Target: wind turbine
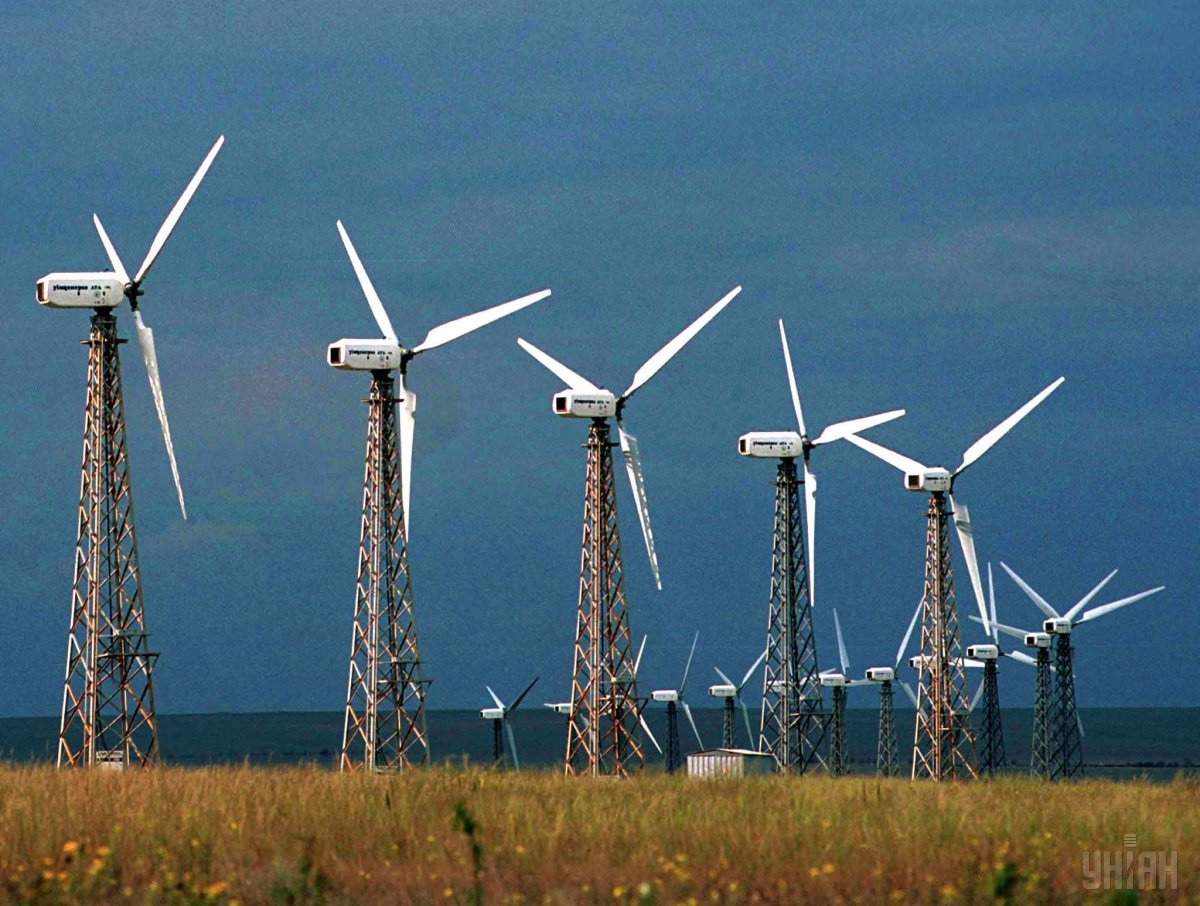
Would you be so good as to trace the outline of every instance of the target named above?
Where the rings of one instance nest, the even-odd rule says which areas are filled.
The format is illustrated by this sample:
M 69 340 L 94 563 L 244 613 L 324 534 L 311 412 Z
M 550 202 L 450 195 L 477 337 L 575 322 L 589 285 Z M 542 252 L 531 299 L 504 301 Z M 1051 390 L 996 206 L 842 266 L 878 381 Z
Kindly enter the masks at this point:
M 417 346 L 403 346 L 343 224 L 339 220 L 336 227 L 383 339 L 342 338 L 328 346 L 327 363 L 335 369 L 371 373 L 368 425 L 353 627 L 340 770 L 394 771 L 429 759 L 425 706 L 427 680 L 422 676 L 415 622 L 407 546 L 410 508 L 410 483 L 416 400 L 405 384 L 408 367 L 415 357 L 453 341 L 551 295 L 548 289 L 435 326 Z M 399 371 L 399 387 L 392 375 Z
M 722 747 L 733 748 L 735 744 L 734 715 L 735 701 L 742 709 L 747 732 L 747 748 L 753 748 L 753 734 L 749 718 L 749 713 L 741 692 L 753 674 L 763 662 L 768 654 L 766 648 L 746 672 L 740 683 L 735 683 L 718 668 L 714 669 L 723 682 L 709 687 L 708 694 L 724 701 Z
M 764 693 L 760 724 L 759 750 L 772 753 L 781 771 L 803 773 L 818 756 L 824 731 L 824 713 L 812 616 L 815 585 L 816 478 L 809 465 L 813 449 L 902 416 L 904 409 L 833 423 L 811 438 L 806 427 L 782 318 L 777 322 L 798 431 L 750 432 L 739 437 L 738 452 L 748 457 L 778 459 L 776 486 L 771 580 Z M 799 489 L 804 486 L 807 529 L 807 564 L 801 536 Z M 803 482 L 798 481 L 796 459 L 803 461 Z
M 1056 677 L 1053 704 L 1050 712 L 1049 775 L 1051 780 L 1069 779 L 1083 774 L 1082 742 L 1075 700 L 1073 675 L 1072 634 L 1074 628 L 1164 590 L 1166 586 L 1160 586 L 1095 607 L 1087 606 L 1117 573 L 1115 569 L 1070 608 L 1061 614 L 1004 562 L 1000 565 L 1045 615 L 1044 630 L 1055 638 L 1055 668 Z
M 870 680 L 849 680 L 850 668 L 836 607 L 834 608 L 834 618 L 841 671 L 833 670 L 825 670 L 819 675 L 820 684 L 832 690 L 831 730 L 828 768 L 832 777 L 845 775 L 848 762 L 845 723 L 846 692 L 849 687 L 869 684 Z
M 483 708 L 480 712 L 482 718 L 492 721 L 493 737 L 493 765 L 499 765 L 503 755 L 502 731 L 507 738 L 514 769 L 519 770 L 519 761 L 515 739 L 512 728 L 508 721 L 509 715 L 517 709 L 525 697 L 537 682 L 540 677 L 535 677 L 513 702 L 512 705 L 506 705 L 489 686 L 485 686 L 496 707 L 492 708 Z
M 893 666 L 868 668 L 865 672 L 866 681 L 880 685 L 879 727 L 878 731 L 876 773 L 880 776 L 899 776 L 893 701 L 893 684 L 896 680 L 896 674 L 922 609 L 923 601 L 919 601 L 897 652 Z M 901 679 L 900 685 L 916 708 L 917 696 L 908 683 Z
M 689 706 L 684 697 L 684 692 L 699 634 L 698 629 L 694 637 L 680 685 L 677 689 L 653 690 L 651 697 L 653 701 L 665 703 L 667 707 L 668 731 L 668 742 L 665 763 L 667 773 L 672 774 L 683 765 L 679 736 L 677 708 L 680 703 L 696 737 L 699 748 L 704 749 Z
M 572 687 L 572 703 L 564 768 L 567 774 L 626 774 L 644 760 L 635 734 L 636 718 L 641 712 L 633 686 L 619 679 L 628 674 L 631 638 L 624 591 L 613 472 L 609 419 L 615 418 L 621 447 L 654 580 L 661 590 L 661 581 L 647 507 L 638 440 L 625 430 L 623 416 L 628 400 L 656 374 L 742 290 L 737 286 L 651 357 L 636 372 L 628 388 L 619 395 L 594 384 L 524 339 L 518 339 L 519 346 L 568 386 L 552 397 L 552 411 L 560 417 L 589 419 L 582 545 Z
M 959 466 L 952 472 L 942 467 L 931 467 L 860 437 L 849 435 L 847 440 L 905 473 L 904 486 L 909 491 L 930 493 L 926 517 L 925 584 L 921 642 L 923 656 L 918 677 L 918 699 L 912 772 L 913 779 L 926 776 L 939 780 L 976 775 L 974 744 L 967 711 L 966 680 L 959 659 L 961 650 L 945 504 L 948 495 L 957 532 L 964 554 L 982 618 L 987 619 L 969 514 L 965 504 L 955 504 L 953 493 L 955 481 L 1064 381 L 1061 376 L 967 448 Z
M 223 136 L 216 141 L 158 231 L 133 279 L 129 277 L 97 214 L 92 219 L 113 270 L 109 272 L 53 272 L 36 282 L 36 301 L 49 308 L 91 308 L 87 390 L 71 618 L 57 758 L 59 766 L 152 764 L 159 759 L 156 715 L 151 676 L 157 653 L 149 650 L 134 523 L 118 350 L 120 344 L 114 311 L 124 299 L 130 304 L 183 518 L 187 516 L 163 395 L 153 334 L 140 313 L 141 287 L 223 144 Z

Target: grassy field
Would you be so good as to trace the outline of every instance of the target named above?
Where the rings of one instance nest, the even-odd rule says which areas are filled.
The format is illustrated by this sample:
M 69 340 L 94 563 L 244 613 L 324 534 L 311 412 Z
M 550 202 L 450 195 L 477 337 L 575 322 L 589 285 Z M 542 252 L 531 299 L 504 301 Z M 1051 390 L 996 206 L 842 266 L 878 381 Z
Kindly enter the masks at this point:
M 1200 781 L 1180 780 L 1167 784 L 1093 781 L 1053 786 L 1022 779 L 958 785 L 824 778 L 700 781 L 650 774 L 627 781 L 565 779 L 555 774 L 431 769 L 398 776 L 342 776 L 315 769 L 161 769 L 143 773 L 61 772 L 39 768 L 0 768 L 0 899 L 13 902 L 470 903 L 977 903 L 1172 902 L 1200 900 Z M 1126 834 L 1136 834 L 1139 851 L 1176 851 L 1178 890 L 1090 892 L 1084 888 L 1083 851 L 1120 851 Z

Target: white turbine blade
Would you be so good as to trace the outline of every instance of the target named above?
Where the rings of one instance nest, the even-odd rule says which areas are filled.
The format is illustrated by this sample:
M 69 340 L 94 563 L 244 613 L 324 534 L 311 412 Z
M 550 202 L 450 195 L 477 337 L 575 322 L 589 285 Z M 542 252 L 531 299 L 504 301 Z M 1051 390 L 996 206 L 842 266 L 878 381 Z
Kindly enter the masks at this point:
M 211 149 L 161 226 L 152 243 L 134 279 L 139 284 L 145 277 L 163 248 L 224 142 L 224 136 L 220 136 Z
M 1091 601 L 1116 574 L 1118 570 L 1114 569 L 1098 584 L 1069 610 L 1063 615 L 1065 619 L 1073 620 L 1078 613 Z
M 140 310 L 136 310 L 134 314 L 136 328 L 157 414 L 160 424 L 182 515 L 186 521 L 187 514 L 166 411 L 152 330 L 144 324 Z
M 1075 712 L 1077 724 L 1081 739 L 1085 737 L 1084 731 L 1080 715 L 1078 709 Z
M 1005 563 L 1001 560 L 1001 565 L 1010 576 L 1044 614 L 1051 619 L 1058 619 L 1060 616 L 1048 603 Z
M 791 396 L 800 434 L 805 437 L 807 434 L 800 401 L 787 339 L 782 318 L 778 323 Z
M 126 271 L 98 216 L 94 213 L 93 218 L 94 224 L 104 247 L 115 275 L 125 284 L 129 284 L 130 280 Z
M 351 263 L 374 317 L 381 331 L 386 339 L 398 342 L 398 338 L 380 298 L 372 283 L 342 222 L 338 220 L 336 225 Z
M 400 436 L 401 478 L 402 502 L 404 514 L 405 538 L 409 535 L 411 497 L 411 477 L 413 446 L 415 430 L 415 418 L 416 396 L 404 386 L 403 376 L 401 376 L 400 387 L 403 397 L 398 404 L 397 413 Z
M 839 617 L 835 606 L 833 610 L 838 651 L 843 674 L 848 676 L 850 672 L 850 667 L 844 643 L 843 635 L 841 630 Z
M 958 664 L 964 668 L 976 669 L 980 669 L 984 667 L 984 662 L 980 660 L 966 657 L 961 657 L 957 659 Z
M 518 338 L 517 344 L 546 368 L 567 384 L 570 389 L 580 391 L 599 392 L 600 388 L 544 352 L 522 338 Z
M 990 622 L 993 629 L 1023 640 L 1028 633 L 1027 631 L 1004 624 L 999 623 L 994 620 Z M 971 614 L 968 618 L 978 623 L 982 623 L 979 617 Z
M 618 420 L 617 425 L 621 449 L 643 536 L 652 573 L 658 590 L 662 590 L 661 576 L 655 550 L 644 484 L 644 480 L 638 445 L 636 437 L 624 430 L 622 421 Z
M 740 684 L 736 687 L 740 697 L 740 691 L 746 684 L 754 673 L 764 661 L 769 650 L 765 647 L 763 651 L 759 656 L 751 667 L 747 671 Z
M 728 677 L 718 668 L 714 667 L 715 672 L 716 672 L 725 684 L 732 686 L 736 689 L 736 684 Z
M 515 741 L 515 737 L 512 728 L 507 719 L 503 722 L 513 761 L 514 770 L 519 770 L 519 760 Z
M 996 607 L 992 569 L 992 565 L 988 561 L 988 589 L 990 614 L 989 612 L 990 628 L 985 626 L 994 641 L 998 642 L 998 631 L 995 626 L 997 620 Z
M 961 465 L 955 470 L 954 475 L 958 475 L 981 457 L 997 442 L 1057 388 L 1066 378 L 1060 377 L 1053 382 L 1003 421 L 984 435 L 965 451 Z
M 728 304 L 741 292 L 739 285 L 713 305 L 683 331 L 659 350 L 638 369 L 630 385 L 622 395 L 622 399 L 627 399 L 649 380 Z
M 682 698 L 686 684 L 695 650 L 699 633 L 697 629 L 695 634 L 683 676 L 678 692 L 679 697 Z
M 424 340 L 412 350 L 416 354 L 445 344 L 541 300 L 551 295 L 551 291 L 547 289 L 487 309 L 477 313 L 461 317 L 433 328 L 428 333 Z
M 883 413 L 841 422 L 830 425 L 823 430 L 816 440 L 811 442 L 814 446 L 835 441 L 901 417 L 906 414 L 906 410 L 900 409 Z
M 490 696 L 493 700 L 498 708 L 505 712 L 507 709 L 503 702 L 499 698 L 490 686 L 485 686 Z
M 1003 655 L 1021 663 L 1033 666 L 1037 666 L 1037 659 L 1021 651 L 1004 651 Z
M 704 747 L 689 705 L 685 701 L 681 701 L 682 706 L 686 717 L 695 735 L 699 747 L 702 751 Z
M 985 683 L 981 681 L 973 698 L 971 699 L 968 711 L 973 712 L 983 694 Z
M 1160 592 L 1165 589 L 1165 585 L 1142 592 L 1141 593 L 1084 611 L 1081 617 L 1075 623 L 1080 624 L 1086 622 L 1116 610 L 1127 605 Z
M 639 722 L 642 729 L 660 755 L 664 753 L 654 735 L 651 731 L 648 724 L 644 718 L 644 716 L 639 716 Z
M 747 731 L 747 747 L 750 749 L 755 749 L 754 736 L 750 720 L 748 707 L 739 692 L 737 699 L 742 711 Z
M 989 617 L 983 591 L 980 572 L 977 559 L 972 527 L 969 512 L 966 504 L 956 504 L 952 493 L 950 499 L 953 520 L 957 534 L 967 565 L 970 578 L 985 632 L 990 636 Z
M 853 434 L 844 438 L 849 442 L 889 464 L 901 471 L 907 473 L 922 473 L 927 471 L 927 467 L 915 460 Z
M 644 635 L 637 654 L 633 670 L 633 676 L 635 681 L 640 668 L 640 664 L 644 650 L 649 635 Z
M 894 666 L 898 667 L 902 661 L 904 653 L 907 647 L 913 631 L 922 611 L 923 603 L 923 598 L 918 603 L 902 641 L 898 649 Z
M 912 703 L 914 708 L 918 707 L 918 700 L 917 696 L 910 685 L 905 681 L 900 681 L 900 685 Z
M 808 556 L 807 569 L 807 582 L 810 607 L 815 608 L 815 531 L 817 482 L 814 474 L 810 470 L 806 459 L 804 463 L 804 487 L 806 514 L 807 551 Z

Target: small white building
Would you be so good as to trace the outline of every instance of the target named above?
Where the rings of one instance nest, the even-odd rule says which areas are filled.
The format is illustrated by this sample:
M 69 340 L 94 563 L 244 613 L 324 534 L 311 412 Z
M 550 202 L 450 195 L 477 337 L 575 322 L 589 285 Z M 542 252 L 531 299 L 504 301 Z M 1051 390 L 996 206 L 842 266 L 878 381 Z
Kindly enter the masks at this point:
M 716 748 L 687 755 L 687 772 L 689 777 L 740 777 L 771 774 L 775 772 L 776 764 L 773 756 L 767 753 L 752 750 L 732 748 Z

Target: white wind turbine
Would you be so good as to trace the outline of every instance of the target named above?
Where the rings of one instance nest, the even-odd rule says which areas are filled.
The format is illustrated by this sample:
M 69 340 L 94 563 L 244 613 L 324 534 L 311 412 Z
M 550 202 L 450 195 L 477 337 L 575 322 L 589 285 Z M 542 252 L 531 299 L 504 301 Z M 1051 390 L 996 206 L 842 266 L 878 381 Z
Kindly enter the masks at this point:
M 741 707 L 748 735 L 748 748 L 754 748 L 754 737 L 750 722 L 748 708 L 742 696 L 742 691 L 753 674 L 767 657 L 767 649 L 765 649 L 746 672 L 740 683 L 735 683 L 718 668 L 714 667 L 715 671 L 722 680 L 723 684 L 715 684 L 709 687 L 708 692 L 710 696 L 724 700 L 723 725 L 723 747 L 730 748 L 734 746 L 735 739 L 733 714 L 735 702 Z

